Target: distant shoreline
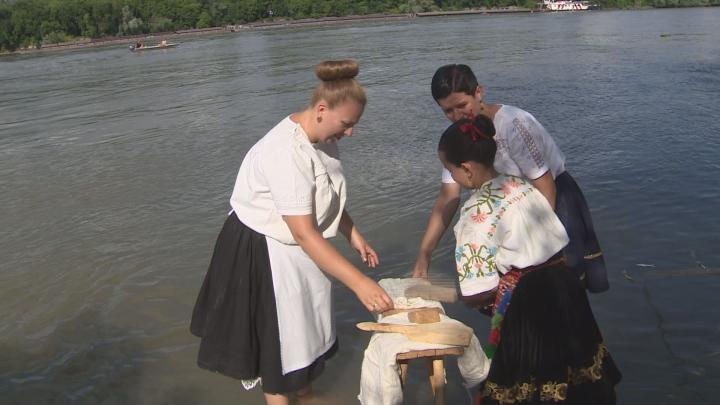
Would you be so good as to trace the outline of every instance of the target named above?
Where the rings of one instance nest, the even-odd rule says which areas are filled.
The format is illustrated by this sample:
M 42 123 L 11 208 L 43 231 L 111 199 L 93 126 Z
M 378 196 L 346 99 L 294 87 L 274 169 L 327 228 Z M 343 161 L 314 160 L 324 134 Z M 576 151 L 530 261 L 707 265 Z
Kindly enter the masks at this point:
M 487 14 L 540 13 L 556 12 L 565 13 L 592 12 L 592 10 L 572 11 L 553 11 L 545 9 L 530 9 L 512 6 L 500 8 L 483 8 L 455 11 L 441 11 L 416 13 L 355 15 L 335 17 L 326 17 L 302 19 L 279 19 L 271 21 L 254 22 L 250 23 L 197 29 L 192 29 L 132 35 L 95 38 L 86 38 L 74 41 L 42 45 L 38 48 L 25 48 L 12 51 L 0 51 L 0 56 L 84 48 L 99 47 L 121 44 L 129 45 L 137 41 L 153 43 L 165 39 L 170 40 L 176 38 L 214 34 L 234 33 L 301 26 L 327 25 L 361 21 L 408 20 L 417 18 L 468 15 Z M 626 10 L 662 9 L 666 8 L 648 7 L 638 7 Z M 681 8 L 714 7 L 712 6 L 689 6 Z M 612 8 L 602 10 L 620 10 Z
M 160 38 L 170 40 L 177 38 L 215 34 L 249 32 L 267 29 L 275 29 L 302 26 L 327 25 L 361 21 L 408 20 L 417 18 L 480 14 L 498 14 L 543 12 L 547 10 L 535 10 L 516 7 L 508 7 L 506 8 L 429 12 L 410 14 L 381 14 L 359 15 L 336 17 L 325 17 L 309 19 L 287 20 L 278 20 L 207 28 L 182 30 L 115 37 L 105 37 L 43 45 L 39 48 L 28 48 L 7 52 L 0 53 L 0 55 L 26 54 L 31 53 L 55 51 L 106 46 L 139 42 L 159 42 Z

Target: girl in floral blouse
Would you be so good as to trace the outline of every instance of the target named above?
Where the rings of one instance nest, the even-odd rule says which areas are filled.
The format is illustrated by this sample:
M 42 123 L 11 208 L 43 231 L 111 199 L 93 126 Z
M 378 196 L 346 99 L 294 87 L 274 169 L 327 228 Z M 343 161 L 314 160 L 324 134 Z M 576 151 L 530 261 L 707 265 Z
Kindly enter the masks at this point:
M 622 377 L 606 347 L 589 305 L 582 283 L 564 262 L 562 249 L 569 242 L 566 231 L 545 197 L 525 179 L 496 172 L 494 168 L 496 148 L 494 123 L 482 114 L 473 119 L 463 118 L 453 124 L 443 133 L 438 147 L 440 159 L 456 183 L 470 190 L 470 196 L 460 209 L 460 218 L 454 229 L 456 238 L 455 261 L 463 300 L 471 306 L 479 307 L 488 306 L 492 315 L 490 340 L 484 350 L 492 361 L 488 377 L 475 399 L 475 404 L 490 405 L 510 404 L 529 405 L 612 405 L 616 403 L 614 387 Z
M 497 146 L 494 139 L 495 131 L 492 121 L 487 117 L 480 115 L 472 119 L 461 119 L 450 126 L 443 134 L 438 146 L 440 159 L 455 181 L 464 188 L 471 190 L 471 194 L 460 210 L 460 218 L 454 229 L 456 240 L 455 256 L 457 273 L 463 300 L 471 306 L 488 310 L 493 316 L 491 337 L 487 355 L 491 357 L 498 340 L 500 322 L 513 287 L 524 273 L 542 267 L 562 265 L 562 249 L 568 242 L 567 233 L 545 197 L 526 179 L 498 173 L 493 166 Z

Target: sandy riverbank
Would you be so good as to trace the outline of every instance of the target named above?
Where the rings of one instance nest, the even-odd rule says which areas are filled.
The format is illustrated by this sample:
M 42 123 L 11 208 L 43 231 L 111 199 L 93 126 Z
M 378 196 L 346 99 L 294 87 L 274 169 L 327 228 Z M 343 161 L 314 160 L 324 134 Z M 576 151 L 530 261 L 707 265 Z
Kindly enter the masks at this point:
M 159 42 L 161 38 L 171 41 L 177 38 L 214 34 L 227 34 L 266 29 L 273 29 L 289 27 L 337 24 L 364 21 L 370 22 L 388 20 L 397 20 L 458 15 L 485 14 L 522 13 L 539 11 L 514 7 L 495 9 L 479 9 L 456 11 L 429 12 L 412 14 L 377 14 L 292 20 L 278 19 L 271 21 L 255 22 L 251 23 L 199 29 L 194 29 L 119 37 L 106 37 L 43 45 L 38 48 L 28 48 L 2 53 L 6 55 L 31 53 L 106 46 L 122 44 L 132 44 L 139 41 L 151 44 L 155 42 Z

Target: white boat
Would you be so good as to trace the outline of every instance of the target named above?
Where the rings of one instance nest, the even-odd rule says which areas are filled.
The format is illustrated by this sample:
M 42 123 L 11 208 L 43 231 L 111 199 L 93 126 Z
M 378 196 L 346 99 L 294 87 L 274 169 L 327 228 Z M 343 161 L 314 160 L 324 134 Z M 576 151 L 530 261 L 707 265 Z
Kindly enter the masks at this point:
M 130 51 L 135 52 L 150 50 L 154 50 L 172 48 L 177 46 L 179 44 L 175 43 L 159 43 L 161 44 L 149 46 L 145 45 L 138 47 L 135 45 L 130 45 L 129 47 Z
M 582 11 L 587 10 L 592 8 L 592 6 L 586 2 L 582 1 L 570 0 L 543 0 L 543 8 L 544 8 L 550 11 Z

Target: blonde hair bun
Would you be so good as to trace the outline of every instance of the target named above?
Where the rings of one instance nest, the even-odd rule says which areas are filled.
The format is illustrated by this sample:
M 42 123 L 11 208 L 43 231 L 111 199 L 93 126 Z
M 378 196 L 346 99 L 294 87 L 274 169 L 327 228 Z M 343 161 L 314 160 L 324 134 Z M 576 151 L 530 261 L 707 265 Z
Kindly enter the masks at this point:
M 349 59 L 344 60 L 330 61 L 325 61 L 318 64 L 315 69 L 315 74 L 321 81 L 325 82 L 338 80 L 351 79 L 355 78 L 359 72 L 359 65 L 355 60 Z

